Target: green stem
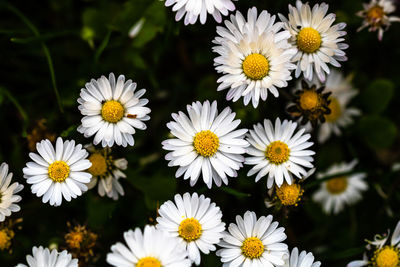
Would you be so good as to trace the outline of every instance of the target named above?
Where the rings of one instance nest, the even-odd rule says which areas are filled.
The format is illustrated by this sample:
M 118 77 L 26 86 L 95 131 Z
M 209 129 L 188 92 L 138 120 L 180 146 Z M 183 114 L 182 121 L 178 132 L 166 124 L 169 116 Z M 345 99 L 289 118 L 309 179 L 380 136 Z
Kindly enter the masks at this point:
M 19 112 L 24 122 L 23 125 L 23 135 L 26 135 L 26 131 L 29 119 L 28 120 L 28 116 L 26 112 L 15 97 L 6 89 L 4 87 L 0 87 L 0 91 L 12 102 Z
M 46 57 L 50 73 L 53 88 L 57 101 L 59 108 L 61 113 L 63 113 L 63 109 L 59 92 L 57 88 L 56 79 L 54 70 L 53 63 L 49 50 L 45 43 L 41 40 L 41 46 Z M 38 30 L 27 17 L 22 14 L 18 9 L 13 6 L 9 4 L 6 4 L 6 7 L 22 20 L 34 34 L 35 36 L 39 38 L 40 34 Z
M 101 55 L 103 51 L 104 51 L 108 44 L 109 40 L 111 36 L 112 30 L 110 29 L 107 34 L 106 36 L 103 40 L 99 47 L 95 53 L 95 62 L 97 62 Z

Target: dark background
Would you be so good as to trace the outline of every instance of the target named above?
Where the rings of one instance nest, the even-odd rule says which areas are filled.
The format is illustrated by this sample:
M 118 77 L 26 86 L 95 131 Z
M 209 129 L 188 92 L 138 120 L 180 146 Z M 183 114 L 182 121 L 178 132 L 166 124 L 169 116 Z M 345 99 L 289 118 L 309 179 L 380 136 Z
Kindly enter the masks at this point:
M 106 266 L 105 257 L 113 243 L 123 240 L 122 233 L 128 229 L 154 223 L 157 207 L 176 193 L 193 192 L 204 193 L 221 207 L 224 221 L 229 224 L 237 214 L 243 215 L 246 210 L 255 211 L 258 216 L 272 214 L 286 229 L 288 245 L 312 252 L 324 266 L 343 266 L 351 260 L 361 259 L 365 238 L 372 239 L 375 233 L 383 233 L 388 228 L 393 229 L 399 218 L 399 174 L 391 170 L 391 165 L 399 159 L 400 147 L 398 132 L 399 125 L 400 43 L 400 23 L 394 24 L 379 43 L 376 33 L 355 32 L 363 20 L 354 14 L 362 8 L 362 0 L 331 0 L 329 12 L 337 13 L 337 21 L 348 23 L 346 41 L 351 46 L 347 51 L 349 60 L 343 64 L 343 73 L 354 75 L 354 85 L 361 91 L 351 104 L 362 110 L 363 114 L 340 138 L 332 138 L 324 145 L 314 145 L 317 171 L 324 170 L 333 163 L 359 158 L 358 170 L 366 172 L 370 188 L 362 201 L 336 216 L 325 215 L 318 204 L 312 203 L 310 196 L 318 187 L 314 176 L 310 178 L 302 203 L 294 209 L 276 211 L 265 208 L 266 178 L 255 184 L 254 177 L 247 177 L 248 165 L 241 170 L 237 179 L 231 179 L 228 187 L 207 189 L 201 182 L 191 189 L 186 181 L 174 178 L 176 168 L 169 168 L 160 144 L 168 135 L 166 123 L 171 120 L 170 113 L 185 110 L 186 105 L 196 100 L 218 100 L 219 111 L 226 106 L 232 107 L 242 121 L 241 127 L 250 127 L 263 119 L 290 118 L 283 110 L 289 100 L 282 94 L 278 99 L 271 96 L 256 109 L 251 106 L 243 106 L 242 99 L 235 103 L 225 101 L 226 91 L 216 92 L 218 75 L 213 67 L 212 40 L 215 36 L 216 22 L 209 15 L 206 25 L 184 26 L 182 21 L 175 23 L 173 12 L 159 0 L 97 1 L 2 1 L 0 5 L 0 161 L 8 163 L 16 181 L 24 184 L 20 213 L 12 214 L 13 218 L 23 217 L 22 229 L 16 232 L 11 253 L 0 251 L 0 266 L 11 266 L 25 261 L 25 255 L 30 254 L 32 246 L 47 246 L 52 243 L 62 245 L 68 221 L 84 224 L 100 235 L 95 253 L 101 257 L 94 266 Z M 152 111 L 147 130 L 135 133 L 136 146 L 128 148 L 114 148 L 114 153 L 129 160 L 126 180 L 121 181 L 126 194 L 117 201 L 99 197 L 96 190 L 88 192 L 81 197 L 56 208 L 44 203 L 32 193 L 22 177 L 22 169 L 29 158 L 27 135 L 38 119 L 46 118 L 49 132 L 86 144 L 93 140 L 86 139 L 75 130 L 82 118 L 76 101 L 85 82 L 109 73 L 122 74 L 138 83 L 138 88 L 146 88 Z M 289 1 L 240 0 L 235 6 L 244 14 L 249 7 L 255 6 L 260 10 L 265 9 L 274 14 L 281 13 L 287 17 Z M 141 18 L 145 18 L 145 24 L 138 36 L 133 39 L 128 36 L 129 29 Z M 218 258 L 214 254 L 202 256 L 202 266 L 222 266 Z M 63 111 L 61 113 L 54 90 L 54 83 L 58 89 Z M 55 84 L 50 73 L 49 60 L 53 65 Z M 288 91 L 295 85 L 293 80 L 284 91 Z

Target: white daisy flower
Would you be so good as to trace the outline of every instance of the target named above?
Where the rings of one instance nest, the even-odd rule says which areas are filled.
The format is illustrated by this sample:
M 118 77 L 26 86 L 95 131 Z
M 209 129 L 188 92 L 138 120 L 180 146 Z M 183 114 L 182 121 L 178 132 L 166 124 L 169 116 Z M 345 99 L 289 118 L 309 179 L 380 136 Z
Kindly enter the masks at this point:
M 348 48 L 347 44 L 343 43 L 346 32 L 342 30 L 346 27 L 345 23 L 336 24 L 332 26 L 336 18 L 335 14 L 331 13 L 327 15 L 328 5 L 324 3 L 314 5 L 312 9 L 308 3 L 304 4 L 300 0 L 296 0 L 296 7 L 289 5 L 289 20 L 279 13 L 280 18 L 284 23 L 284 28 L 290 32 L 291 36 L 290 42 L 297 52 L 291 61 L 298 63 L 295 73 L 296 79 L 302 72 L 306 80 L 312 81 L 314 71 L 322 82 L 325 80 L 325 73 L 330 74 L 330 69 L 328 63 L 338 68 L 342 65 L 337 61 L 346 61 L 347 58 L 344 50 Z
M 145 267 L 149 266 L 154 267 L 188 267 L 192 264 L 187 257 L 187 253 L 184 248 L 177 239 L 169 236 L 163 231 L 157 229 L 153 226 L 146 225 L 143 232 L 137 227 L 134 232 L 132 229 L 124 233 L 124 239 L 127 245 L 127 246 L 119 242 L 110 247 L 112 252 L 107 254 L 107 263 L 113 266 L 122 267 Z
M 102 146 L 113 146 L 114 142 L 125 147 L 128 145 L 133 146 L 134 142 L 133 134 L 135 133 L 135 128 L 142 130 L 146 129 L 145 121 L 151 119 L 148 115 L 151 110 L 145 106 L 149 101 L 144 98 L 140 98 L 146 93 L 145 88 L 135 92 L 137 84 L 129 80 L 125 81 L 125 75 L 119 75 L 117 82 L 113 73 L 110 73 L 109 78 L 103 76 L 96 80 L 92 79 L 90 83 L 86 83 L 85 88 L 81 88 L 80 98 L 78 99 L 79 109 L 84 116 L 81 121 L 83 123 L 78 127 L 78 131 L 88 137 L 95 135 L 93 143 L 96 145 L 101 142 Z
M 60 252 L 54 249 L 50 252 L 49 248 L 44 248 L 41 246 L 39 247 L 33 247 L 32 252 L 32 256 L 28 254 L 26 258 L 28 265 L 23 264 L 19 264 L 15 267 L 74 267 L 78 267 L 78 259 L 72 259 L 72 255 L 68 253 L 65 249 L 64 251 Z
M 294 247 L 292 251 L 289 258 L 285 261 L 284 267 L 317 267 L 321 266 L 321 262 L 318 261 L 314 262 L 314 257 L 312 253 L 311 252 L 307 253 L 306 251 L 302 251 L 299 255 L 299 251 L 297 247 Z
M 229 11 L 235 10 L 235 6 L 232 0 L 175 0 L 166 0 L 165 5 L 166 7 L 173 6 L 172 9 L 176 14 L 175 18 L 177 22 L 184 17 L 184 25 L 195 24 L 199 16 L 201 24 L 205 24 L 207 17 L 207 13 L 213 16 L 215 20 L 219 23 L 222 21 L 222 15 L 227 16 Z
M 126 175 L 122 171 L 127 169 L 128 161 L 124 158 L 114 159 L 112 153 L 111 148 L 107 147 L 102 149 L 96 149 L 92 144 L 84 146 L 90 153 L 89 160 L 93 165 L 87 170 L 93 176 L 91 180 L 87 185 L 90 190 L 98 184 L 98 191 L 99 195 L 103 197 L 106 196 L 118 201 L 119 195 L 124 196 L 124 190 L 122 186 L 119 181 L 120 178 L 126 178 Z
M 223 239 L 219 245 L 224 248 L 217 251 L 217 256 L 221 257 L 221 262 L 223 262 L 223 267 L 230 267 L 235 266 L 242 267 L 256 267 L 261 266 L 265 267 L 284 266 L 284 260 L 288 255 L 288 248 L 286 244 L 282 243 L 286 238 L 285 230 L 282 226 L 278 228 L 278 222 L 273 221 L 273 215 L 261 216 L 258 220 L 254 212 L 247 211 L 242 219 L 241 215 L 236 216 L 236 224 L 231 223 L 228 228 L 228 232 L 225 232 Z
M 362 260 L 358 260 L 350 262 L 347 266 L 348 267 L 374 266 L 379 267 L 395 267 L 399 266 L 400 262 L 400 222 L 399 220 L 389 242 L 390 230 L 388 230 L 388 233 L 384 235 L 375 235 L 374 240 L 370 241 L 367 240 L 368 244 L 366 246 L 367 252 L 371 255 L 370 259 L 365 252 Z
M 313 200 L 322 204 L 324 212 L 328 213 L 332 213 L 336 214 L 343 210 L 346 204 L 351 205 L 359 201 L 362 197 L 361 192 L 368 190 L 368 184 L 364 179 L 367 175 L 364 173 L 354 173 L 349 175 L 334 177 L 322 182 L 319 190 L 314 193 Z M 344 174 L 352 171 L 357 163 L 357 159 L 349 163 L 342 162 L 342 163 L 332 165 L 325 173 L 317 173 L 317 178 L 320 179 L 325 177 Z
M 219 243 L 225 229 L 225 223 L 221 222 L 222 213 L 219 207 L 208 198 L 203 195 L 198 196 L 196 192 L 191 195 L 187 192 L 182 196 L 178 194 L 174 197 L 175 203 L 169 200 L 163 204 L 158 211 L 160 216 L 157 218 L 158 228 L 167 232 L 172 236 L 178 238 L 185 246 L 191 260 L 198 266 L 201 260 L 200 251 L 205 254 L 216 249 L 215 245 Z
M 6 217 L 10 216 L 12 212 L 16 212 L 20 211 L 20 207 L 17 203 L 22 199 L 19 195 L 15 195 L 19 192 L 25 187 L 17 182 L 11 183 L 13 173 L 9 172 L 9 165 L 3 162 L 0 166 L 0 222 L 4 221 Z
M 264 126 L 260 123 L 253 126 L 253 130 L 250 130 L 247 139 L 251 146 L 247 149 L 247 153 L 252 157 L 246 157 L 245 164 L 252 165 L 256 165 L 247 173 L 248 177 L 257 173 L 255 180 L 257 182 L 263 177 L 268 174 L 267 187 L 271 189 L 275 182 L 279 188 L 285 180 L 290 186 L 292 183 L 293 175 L 300 179 L 307 175 L 307 171 L 303 167 L 312 168 L 312 164 L 314 152 L 313 150 L 305 150 L 314 144 L 308 141 L 312 136 L 309 134 L 303 134 L 305 130 L 304 128 L 299 129 L 295 134 L 297 123 L 285 120 L 282 123 L 278 117 L 275 122 L 275 128 L 270 120 L 264 119 Z
M 228 184 L 228 177 L 237 177 L 237 172 L 243 165 L 244 158 L 242 155 L 249 144 L 243 138 L 248 129 L 243 129 L 235 130 L 240 123 L 240 119 L 234 120 L 236 114 L 228 106 L 219 115 L 218 113 L 216 100 L 210 105 L 209 100 L 203 103 L 195 102 L 187 106 L 189 117 L 182 112 L 172 114 L 173 121 L 169 122 L 167 126 L 175 138 L 162 141 L 163 149 L 170 151 L 164 158 L 169 161 L 168 166 L 179 166 L 175 176 L 178 177 L 184 175 L 185 180 L 190 178 L 190 185 L 194 186 L 201 175 L 204 182 L 210 189 L 213 182 L 220 187 L 221 183 Z
M 390 16 L 390 14 L 396 11 L 396 7 L 392 0 L 372 0 L 367 4 L 363 4 L 364 9 L 356 13 L 357 16 L 364 18 L 364 20 L 361 26 L 357 31 L 360 31 L 368 26 L 370 32 L 374 31 L 378 31 L 378 39 L 382 40 L 384 32 L 389 28 L 392 22 L 400 22 L 400 17 L 394 16 Z
M 291 59 L 296 52 L 287 41 L 290 36 L 289 31 L 282 31 L 283 22 L 275 23 L 275 15 L 271 16 L 267 11 L 262 11 L 258 17 L 257 13 L 257 9 L 254 7 L 248 10 L 247 21 L 238 10 L 235 15 L 231 15 L 231 20 L 225 20 L 225 27 L 217 27 L 217 36 L 213 42 L 218 46 L 213 47 L 213 51 L 220 55 L 214 59 L 214 64 L 218 73 L 223 73 L 222 77 L 218 79 L 218 91 L 229 89 L 226 99 L 236 101 L 243 96 L 243 101 L 246 106 L 251 100 L 254 107 L 258 106 L 260 98 L 265 101 L 269 91 L 276 97 L 280 96 L 277 88 L 283 88 L 288 85 L 287 81 L 292 79 L 290 71 L 297 67 L 291 63 Z
M 55 148 L 48 139 L 38 142 L 36 146 L 39 154 L 31 153 L 29 155 L 33 162 L 28 162 L 23 170 L 24 176 L 27 180 L 27 183 L 32 185 L 31 189 L 33 193 L 42 198 L 43 203 L 49 202 L 51 206 L 60 206 L 63 198 L 68 201 L 81 195 L 88 189 L 85 184 L 90 182 L 92 175 L 86 171 L 92 165 L 88 159 L 88 152 L 82 148 L 81 144 L 76 145 L 74 140 L 64 142 L 60 136 L 56 142 Z

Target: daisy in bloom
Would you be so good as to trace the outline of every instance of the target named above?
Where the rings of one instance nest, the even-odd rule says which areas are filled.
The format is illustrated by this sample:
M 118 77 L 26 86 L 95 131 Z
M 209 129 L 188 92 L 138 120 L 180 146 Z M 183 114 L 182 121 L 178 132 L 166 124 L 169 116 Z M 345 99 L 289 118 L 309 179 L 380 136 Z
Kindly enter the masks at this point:
M 342 163 L 332 165 L 326 172 L 317 174 L 317 178 L 320 179 L 324 177 L 332 176 L 334 177 L 321 183 L 320 189 L 314 193 L 313 200 L 322 204 L 324 210 L 327 214 L 332 213 L 336 214 L 343 210 L 346 204 L 351 205 L 357 202 L 362 198 L 361 193 L 368 189 L 368 184 L 364 179 L 367 175 L 364 173 L 355 173 L 343 176 L 341 174 L 347 173 L 352 171 L 357 163 L 357 159 L 349 163 L 342 162 Z M 335 177 L 336 174 L 341 176 Z
M 214 182 L 217 186 L 221 186 L 222 182 L 228 185 L 228 177 L 237 177 L 237 172 L 243 165 L 245 149 L 249 144 L 243 139 L 247 129 L 234 130 L 240 125 L 240 120 L 234 120 L 236 113 L 232 112 L 228 107 L 218 114 L 216 100 L 210 105 L 209 100 L 203 103 L 195 102 L 187 106 L 188 116 L 182 112 L 172 114 L 173 121 L 168 123 L 167 126 L 175 138 L 162 141 L 163 149 L 170 151 L 165 157 L 169 162 L 168 166 L 179 166 L 175 176 L 178 177 L 184 175 L 185 180 L 190 178 L 190 185 L 194 186 L 201 175 L 205 184 L 210 188 Z
M 205 24 L 207 17 L 207 13 L 213 16 L 215 20 L 219 23 L 222 21 L 222 15 L 227 16 L 229 11 L 235 10 L 235 6 L 232 0 L 175 0 L 166 0 L 165 5 L 166 7 L 173 6 L 172 11 L 177 12 L 175 17 L 176 21 L 181 20 L 185 15 L 184 22 L 185 25 L 191 24 L 195 24 L 199 16 L 201 24 Z
M 150 119 L 148 115 L 151 110 L 144 106 L 148 103 L 147 99 L 141 97 L 145 94 L 146 90 L 142 89 L 135 91 L 137 85 L 130 80 L 125 81 L 125 75 L 120 75 L 116 81 L 113 73 L 110 73 L 109 78 L 103 76 L 96 80 L 92 79 L 90 83 L 86 83 L 85 88 L 81 88 L 80 98 L 78 99 L 79 109 L 84 116 L 81 121 L 83 123 L 78 127 L 78 131 L 88 137 L 95 135 L 93 143 L 97 146 L 101 141 L 102 147 L 113 146 L 114 142 L 125 147 L 128 145 L 133 146 L 134 142 L 133 135 L 136 129 L 145 130 L 146 126 L 144 122 Z
M 392 22 L 400 22 L 400 17 L 394 16 L 388 16 L 392 13 L 395 12 L 396 8 L 392 0 L 372 0 L 367 4 L 363 4 L 364 10 L 357 12 L 357 16 L 364 18 L 364 20 L 361 26 L 358 30 L 359 31 L 369 26 L 369 31 L 378 31 L 378 39 L 382 41 L 384 31 L 386 31 L 390 26 Z
M 388 229 L 388 233 L 384 235 L 375 235 L 374 240 L 372 241 L 367 240 L 368 243 L 366 247 L 367 251 L 363 254 L 363 259 L 350 262 L 347 266 L 348 267 L 374 266 L 379 267 L 395 267 L 399 266 L 400 262 L 400 223 L 399 221 L 389 241 L 390 232 Z
M 222 77 L 218 79 L 219 86 L 217 91 L 229 89 L 226 99 L 236 101 L 242 96 L 244 104 L 247 105 L 251 100 L 254 107 L 258 106 L 260 98 L 265 101 L 269 91 L 276 97 L 280 96 L 277 88 L 283 88 L 288 85 L 287 81 L 292 79 L 290 71 L 297 67 L 291 63 L 291 59 L 294 55 L 297 49 L 291 49 L 291 45 L 287 42 L 290 35 L 288 31 L 281 31 L 283 25 L 281 22 L 275 23 L 275 16 L 271 16 L 267 11 L 262 11 L 259 16 L 255 7 L 248 10 L 247 21 L 238 10 L 235 15 L 231 15 L 231 20 L 225 21 L 225 27 L 217 27 L 217 36 L 213 42 L 218 46 L 213 47 L 213 51 L 220 55 L 214 59 L 214 64 L 218 73 L 223 73 Z
M 23 264 L 19 264 L 15 267 L 74 267 L 78 267 L 78 259 L 72 259 L 72 256 L 65 250 L 61 252 L 57 252 L 55 249 L 51 251 L 47 248 L 44 249 L 41 245 L 40 247 L 33 247 L 32 251 L 33 256 L 29 255 L 26 258 L 28 265 Z
M 253 126 L 253 130 L 250 130 L 246 140 L 252 145 L 247 149 L 247 153 L 252 156 L 245 158 L 245 164 L 252 165 L 256 165 L 247 173 L 248 177 L 257 173 L 255 180 L 257 182 L 263 177 L 268 175 L 267 186 L 270 189 L 275 184 L 279 187 L 285 182 L 291 186 L 293 179 L 293 175 L 300 179 L 307 175 L 307 171 L 303 167 L 312 168 L 312 163 L 315 152 L 311 150 L 306 150 L 314 143 L 307 141 L 311 138 L 311 134 L 304 134 L 305 129 L 303 128 L 294 133 L 297 127 L 297 123 L 285 120 L 282 123 L 278 117 L 275 122 L 275 128 L 270 120 L 264 119 L 264 126 L 260 123 Z
M 7 163 L 2 163 L 0 166 L 0 222 L 4 221 L 6 217 L 10 216 L 12 212 L 16 212 L 20 211 L 20 207 L 17 203 L 22 199 L 19 195 L 15 195 L 19 192 L 25 187 L 17 182 L 11 183 L 13 174 L 8 172 L 9 168 Z
M 284 267 L 317 267 L 321 266 L 321 262 L 318 261 L 314 262 L 314 257 L 312 253 L 311 252 L 307 253 L 306 251 L 302 251 L 299 255 L 299 251 L 297 247 L 294 247 L 292 251 L 289 258 L 285 261 L 285 263 Z
M 175 203 L 168 201 L 163 204 L 158 211 L 160 216 L 157 218 L 158 228 L 167 232 L 172 236 L 178 238 L 182 244 L 184 244 L 189 256 L 190 260 L 199 266 L 201 260 L 200 251 L 205 254 L 209 254 L 210 251 L 216 250 L 215 245 L 219 243 L 225 229 L 225 223 L 221 222 L 222 214 L 220 208 L 208 198 L 203 195 L 198 196 L 197 193 L 190 194 L 186 193 L 182 196 L 178 194 L 174 197 Z
M 288 248 L 286 244 L 282 243 L 286 238 L 285 230 L 282 226 L 278 228 L 278 222 L 274 221 L 272 215 L 261 216 L 258 220 L 254 212 L 247 211 L 242 219 L 241 215 L 236 216 L 236 224 L 231 223 L 220 244 L 219 245 L 223 248 L 217 251 L 217 256 L 221 257 L 221 262 L 223 262 L 223 267 L 237 266 L 240 267 L 244 266 L 253 267 L 264 266 L 268 267 L 284 265 L 284 260 L 288 255 Z
M 121 171 L 127 169 L 128 162 L 125 158 L 115 159 L 113 158 L 111 148 L 107 147 L 102 149 L 97 149 L 92 145 L 88 145 L 84 147 L 90 152 L 89 160 L 93 165 L 87 170 L 93 176 L 89 184 L 87 184 L 89 190 L 95 187 L 98 183 L 98 192 L 101 197 L 106 195 L 114 200 L 118 200 L 119 195 L 123 196 L 124 192 L 123 188 L 118 180 L 121 178 L 126 178 L 126 175 Z
M 124 238 L 127 246 L 119 242 L 110 247 L 112 252 L 107 254 L 107 263 L 113 266 L 122 267 L 187 267 L 191 265 L 191 263 L 184 248 L 180 243 L 178 239 L 169 236 L 164 232 L 157 229 L 153 226 L 146 225 L 143 232 L 138 227 L 134 231 L 130 230 L 124 233 Z
M 339 61 L 346 61 L 347 59 L 344 50 L 348 48 L 347 44 L 343 43 L 346 32 L 342 30 L 346 27 L 346 23 L 333 24 L 336 18 L 335 14 L 331 13 L 327 15 L 328 5 L 324 3 L 314 5 L 312 9 L 308 3 L 304 4 L 298 0 L 295 7 L 289 5 L 289 15 L 287 20 L 283 15 L 279 14 L 280 19 L 284 22 L 284 28 L 289 31 L 291 35 L 290 42 L 297 52 L 291 60 L 298 64 L 295 73 L 296 79 L 302 72 L 306 80 L 312 81 L 314 71 L 322 83 L 325 79 L 325 73 L 330 74 L 330 69 L 328 64 L 332 65 L 336 67 L 341 67 Z
M 53 206 L 60 206 L 63 198 L 68 201 L 81 195 L 87 190 L 86 184 L 90 182 L 92 175 L 85 171 L 93 165 L 87 158 L 89 154 L 85 149 L 83 149 L 81 144 L 76 145 L 74 140 L 63 142 L 62 138 L 58 137 L 54 148 L 49 140 L 43 140 L 36 145 L 39 154 L 31 153 L 29 155 L 33 162 L 28 162 L 23 170 L 24 176 L 27 180 L 27 183 L 32 185 L 31 189 L 33 193 L 42 198 L 43 204 L 48 202 Z

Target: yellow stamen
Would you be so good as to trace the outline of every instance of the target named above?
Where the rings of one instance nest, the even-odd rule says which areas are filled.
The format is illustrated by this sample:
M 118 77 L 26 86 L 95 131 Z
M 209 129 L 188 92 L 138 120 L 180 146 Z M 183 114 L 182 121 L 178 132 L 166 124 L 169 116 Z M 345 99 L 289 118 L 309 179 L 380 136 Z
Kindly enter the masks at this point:
M 194 148 L 197 153 L 204 157 L 208 157 L 212 156 L 218 151 L 219 145 L 219 139 L 216 134 L 215 134 L 209 130 L 205 130 L 207 131 L 202 131 L 196 134 L 194 138 L 193 143 Z
M 92 166 L 87 170 L 94 176 L 101 176 L 106 174 L 107 172 L 108 167 L 107 162 L 105 157 L 99 153 L 95 153 L 91 155 L 90 154 L 89 160 L 92 164 Z
M 332 194 L 339 194 L 343 193 L 346 189 L 348 185 L 347 177 L 336 177 L 338 178 L 333 178 L 328 180 L 326 183 L 326 187 L 328 191 Z
M 242 254 L 246 257 L 251 259 L 260 258 L 264 252 L 265 250 L 265 248 L 262 242 L 259 238 L 255 237 L 249 237 L 244 240 L 242 246 L 241 245 Z
M 265 154 L 267 159 L 273 164 L 279 165 L 285 162 L 289 159 L 290 151 L 289 147 L 284 143 L 280 141 L 274 141 L 269 144 L 266 150 Z
M 376 5 L 372 7 L 367 11 L 366 16 L 367 19 L 370 23 L 375 24 L 380 22 L 385 14 L 385 13 L 382 7 L 378 5 Z
M 14 232 L 11 230 L 6 229 L 2 229 L 1 231 L 0 229 L 0 250 L 4 250 L 9 248 L 11 245 L 11 241 L 14 236 Z
M 64 182 L 68 177 L 70 173 L 70 169 L 68 165 L 63 161 L 55 161 L 49 166 L 48 170 L 48 174 L 51 179 L 55 182 Z
M 182 221 L 179 226 L 178 231 L 180 237 L 181 237 L 188 242 L 190 242 L 199 239 L 202 234 L 202 227 L 198 220 L 193 218 L 187 218 Z
M 395 267 L 399 266 L 399 261 L 400 263 L 399 256 L 399 249 L 391 246 L 385 246 L 380 249 L 379 249 L 374 252 L 374 256 L 372 260 L 374 264 L 374 266 L 379 267 Z
M 264 78 L 268 74 L 269 70 L 269 62 L 266 57 L 260 54 L 256 53 L 247 56 L 244 60 L 242 64 L 243 71 L 248 78 L 254 80 L 260 80 Z
M 331 96 L 330 98 L 329 98 L 331 102 L 330 102 L 329 106 L 328 106 L 331 111 L 331 113 L 326 115 L 325 116 L 326 121 L 331 122 L 336 122 L 337 120 L 341 115 L 341 107 L 339 102 L 337 99 L 337 98 Z
M 153 257 L 144 257 L 139 260 L 135 267 L 161 267 L 161 262 L 157 259 Z
M 121 103 L 117 101 L 113 100 L 107 100 L 103 105 L 101 111 L 102 118 L 106 121 L 112 123 L 116 123 L 122 119 L 124 115 L 125 111 L 125 110 Z
M 310 27 L 306 27 L 308 28 L 304 28 L 298 33 L 297 38 L 297 45 L 300 50 L 306 53 L 313 53 L 320 48 L 322 41 L 321 37 L 318 31 Z
M 299 184 L 295 183 L 293 183 L 290 185 L 285 182 L 285 183 L 280 186 L 282 187 L 276 187 L 276 194 L 282 204 L 283 205 L 287 206 L 291 206 L 293 205 L 297 206 L 298 201 L 299 202 L 304 191 Z
M 304 110 L 311 110 L 319 107 L 320 105 L 320 97 L 318 93 L 314 90 L 304 90 L 301 94 L 299 99 L 300 107 Z

